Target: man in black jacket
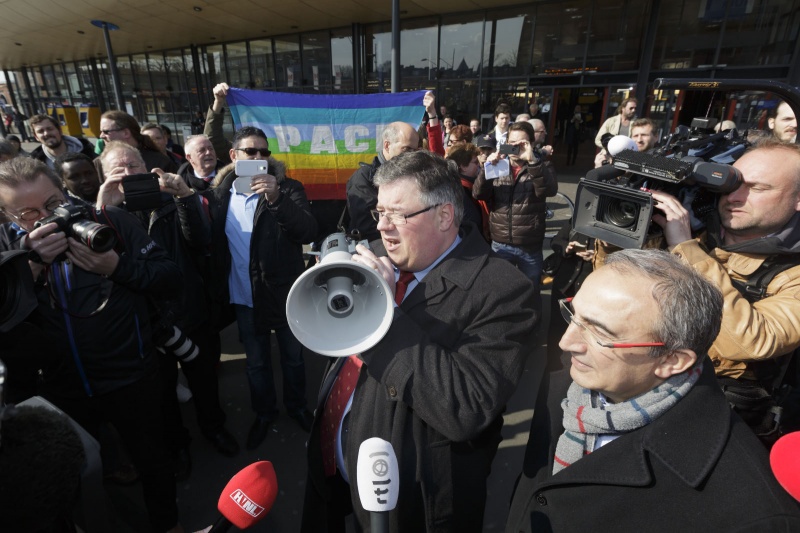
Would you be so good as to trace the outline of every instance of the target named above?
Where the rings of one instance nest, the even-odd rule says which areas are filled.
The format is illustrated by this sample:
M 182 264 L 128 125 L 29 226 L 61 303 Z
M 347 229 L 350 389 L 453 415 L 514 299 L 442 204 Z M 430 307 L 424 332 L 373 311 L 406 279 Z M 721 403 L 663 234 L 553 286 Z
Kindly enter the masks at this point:
M 99 423 L 111 420 L 126 443 L 142 480 L 144 496 L 152 528 L 157 531 L 183 531 L 178 523 L 175 483 L 163 437 L 163 424 L 159 408 L 157 368 L 146 295 L 159 294 L 173 295 L 181 291 L 181 271 L 130 215 L 113 207 L 96 212 L 80 200 L 66 198 L 57 175 L 42 163 L 28 158 L 18 158 L 0 166 L 0 207 L 13 222 L 0 226 L 0 250 L 27 249 L 38 305 L 28 321 L 59 340 L 48 347 L 47 359 L 41 368 L 44 381 L 41 393 L 90 432 L 96 430 Z M 52 215 L 61 204 L 87 207 L 86 215 L 112 227 L 117 235 L 117 248 L 101 252 L 92 250 L 54 221 L 36 228 L 36 222 Z
M 161 205 L 151 210 L 142 210 L 135 213 L 144 223 L 150 236 L 163 247 L 182 272 L 185 289 L 178 298 L 158 299 L 159 319 L 168 332 L 175 325 L 197 345 L 200 354 L 189 360 L 179 360 L 191 390 L 201 432 L 221 454 L 230 457 L 235 456 L 239 450 L 236 440 L 225 428 L 226 416 L 220 405 L 216 369 L 221 353 L 219 334 L 213 327 L 202 274 L 211 244 L 210 224 L 204 204 L 205 200 L 185 183 L 179 176 L 156 169 L 161 190 Z M 100 159 L 106 178 L 98 195 L 97 206 L 121 204 L 124 196 L 119 192 L 119 183 L 128 175 L 146 173 L 146 167 L 139 150 L 125 143 L 113 141 L 106 146 Z M 162 349 L 161 364 L 164 402 L 163 409 L 177 461 L 180 477 L 187 476 L 191 465 L 188 450 L 190 437 L 183 424 L 175 392 L 177 373 L 175 354 Z
M 733 414 L 714 377 L 714 367 L 706 353 L 720 330 L 723 302 L 721 291 L 676 257 L 659 250 L 625 250 L 609 255 L 604 266 L 590 274 L 572 301 L 561 300 L 562 315 L 570 324 L 560 342 L 567 369 L 550 375 L 549 394 L 539 394 L 522 471 L 513 498 L 506 532 L 592 531 L 597 532 L 638 531 L 659 532 L 754 531 L 788 532 L 800 529 L 800 509 L 771 475 L 765 449 L 738 416 Z
M 274 330 L 280 349 L 283 378 L 283 403 L 289 415 L 307 432 L 310 428 L 313 418 L 307 407 L 305 370 L 302 347 L 289 328 L 285 312 L 288 293 L 293 283 L 304 270 L 302 245 L 313 241 L 317 233 L 317 222 L 311 213 L 302 183 L 285 176 L 285 168 L 281 162 L 271 158 L 267 139 L 262 129 L 246 127 L 237 131 L 228 155 L 234 163 L 219 172 L 209 193 L 216 290 L 216 303 L 221 306 L 233 305 L 241 339 L 245 347 L 252 407 L 257 415 L 248 433 L 247 448 L 254 449 L 263 441 L 278 413 L 276 395 L 270 358 L 270 333 Z M 239 160 L 267 160 L 269 174 L 246 177 L 246 193 L 234 188 L 236 178 L 235 163 Z
M 501 436 L 504 406 L 513 393 L 533 346 L 537 314 L 532 307 L 532 287 L 524 277 L 505 261 L 495 257 L 474 224 L 460 225 L 464 212 L 463 189 L 442 157 L 423 150 L 398 156 L 380 167 L 375 179 L 379 192 L 375 214 L 387 256 L 378 257 L 361 245 L 353 259 L 376 270 L 385 279 L 396 303 L 390 329 L 374 347 L 332 364 L 319 393 L 317 416 L 308 445 L 309 466 L 301 531 L 305 533 L 345 531 L 345 516 L 353 510 L 359 528 L 367 531 L 371 515 L 360 504 L 356 474 L 360 443 L 374 436 L 391 442 L 399 463 L 397 507 L 388 514 L 391 532 L 482 532 L 487 479 Z M 538 376 L 544 367 L 544 358 L 530 360 L 528 371 Z

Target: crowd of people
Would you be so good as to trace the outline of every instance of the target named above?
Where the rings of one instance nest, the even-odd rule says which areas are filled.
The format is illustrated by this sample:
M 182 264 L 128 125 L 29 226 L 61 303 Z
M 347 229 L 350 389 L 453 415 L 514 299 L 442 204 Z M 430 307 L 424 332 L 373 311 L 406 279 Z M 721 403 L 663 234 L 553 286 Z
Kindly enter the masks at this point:
M 163 125 L 139 123 L 125 111 L 107 111 L 100 120 L 102 148 L 63 133 L 53 117 L 37 114 L 27 121 L 40 146 L 28 154 L 0 151 L 0 252 L 24 251 L 35 308 L 11 327 L 0 328 L 2 357 L 9 370 L 4 389 L 8 403 L 42 395 L 107 446 L 124 448 L 133 463 L 105 465 L 111 479 L 139 478 L 152 531 L 180 532 L 175 482 L 189 476 L 193 465 L 176 392 L 179 366 L 187 379 L 200 430 L 221 456 L 238 455 L 241 442 L 228 430 L 219 392 L 220 331 L 235 322 L 244 350 L 253 419 L 243 447 L 258 450 L 282 410 L 309 436 L 301 532 L 345 532 L 351 519 L 359 530 L 370 531 L 371 513 L 362 506 L 356 482 L 360 443 L 375 436 L 391 443 L 399 466 L 397 507 L 388 514 L 389 531 L 482 531 L 490 470 L 502 438 L 503 413 L 525 369 L 540 386 L 527 394 L 534 413 L 524 459 L 511 501 L 506 531 L 795 531 L 800 529 L 800 507 L 771 475 L 766 449 L 783 431 L 800 428 L 799 370 L 791 356 L 800 343 L 800 148 L 795 144 L 797 125 L 790 105 L 780 104 L 768 121 L 772 135 L 755 143 L 731 165 L 740 183 L 719 198 L 701 230 L 692 225 L 692 209 L 667 192 L 651 190 L 660 245 L 625 251 L 565 228 L 552 242 L 556 262 L 548 324 L 542 324 L 546 199 L 559 191 L 552 146 L 546 144 L 548 119 L 535 102 L 513 121 L 509 104 L 497 105 L 493 130 L 484 134 L 477 119 L 459 126 L 430 92 L 424 95 L 422 124 L 390 123 L 383 130 L 375 159 L 362 163 L 347 183 L 344 228 L 360 244 L 352 258 L 383 278 L 395 301 L 390 329 L 372 348 L 328 361 L 316 405 L 307 405 L 305 349 L 290 329 L 285 306 L 291 286 L 306 269 L 302 247 L 319 239 L 321 223 L 314 217 L 302 183 L 291 178 L 291 167 L 272 157 L 267 134 L 251 125 L 239 128 L 229 142 L 223 134 L 229 86 L 222 82 L 213 88 L 214 103 L 193 121 L 194 134 L 180 148 Z M 651 151 L 659 142 L 654 121 L 636 117 L 637 100 L 627 98 L 596 135 L 598 168 L 614 160 L 602 134 L 625 135 L 639 152 Z M 15 517 L 17 529 L 52 531 L 59 516 Z M 579 107 L 566 126 L 567 165 L 575 164 L 575 139 L 583 121 Z M 279 403 L 271 359 L 273 332 L 278 345 L 283 395 Z M 267 173 L 242 172 L 246 161 L 267 161 Z M 538 355 L 544 338 L 548 355 Z

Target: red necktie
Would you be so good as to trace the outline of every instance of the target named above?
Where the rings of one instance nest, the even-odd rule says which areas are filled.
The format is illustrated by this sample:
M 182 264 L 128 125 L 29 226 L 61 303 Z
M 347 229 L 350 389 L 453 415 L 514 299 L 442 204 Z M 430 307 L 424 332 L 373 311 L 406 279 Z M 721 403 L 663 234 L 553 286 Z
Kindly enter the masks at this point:
M 357 383 L 361 367 L 363 362 L 354 355 L 348 357 L 340 369 L 324 407 L 321 424 L 320 433 L 324 472 L 327 477 L 333 476 L 336 471 L 336 450 L 338 429 L 342 421 L 345 409 Z M 396 285 L 395 300 L 399 306 L 402 302 L 410 282 L 415 279 L 412 272 L 401 271 Z
M 408 286 L 415 278 L 414 273 L 400 270 L 399 278 L 396 283 L 395 302 L 396 300 L 397 306 L 401 304 L 407 291 Z
M 354 391 L 360 372 L 360 368 L 363 363 L 355 354 L 348 357 L 340 369 L 324 407 L 321 424 L 320 435 L 323 458 L 323 464 L 325 475 L 329 477 L 336 473 L 336 445 L 338 429 L 341 423 L 344 412 L 350 397 Z

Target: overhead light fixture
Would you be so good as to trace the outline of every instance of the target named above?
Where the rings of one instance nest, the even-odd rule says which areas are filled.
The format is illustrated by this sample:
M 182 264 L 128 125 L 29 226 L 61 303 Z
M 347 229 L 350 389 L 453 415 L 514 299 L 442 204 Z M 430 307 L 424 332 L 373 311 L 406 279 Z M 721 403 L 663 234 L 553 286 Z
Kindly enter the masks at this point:
M 85 31 L 81 30 L 77 30 L 77 33 L 83 35 L 85 34 Z
M 13 43 L 17 46 L 22 46 L 22 43 L 17 42 Z
M 198 6 L 194 6 L 193 9 L 196 12 L 200 12 L 202 11 L 202 7 Z

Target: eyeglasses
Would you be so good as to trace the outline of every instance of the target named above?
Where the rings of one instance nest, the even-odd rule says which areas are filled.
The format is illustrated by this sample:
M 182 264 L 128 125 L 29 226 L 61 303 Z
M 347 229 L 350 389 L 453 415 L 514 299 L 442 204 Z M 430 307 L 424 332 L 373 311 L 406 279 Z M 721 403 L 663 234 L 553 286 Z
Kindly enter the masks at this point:
M 600 346 L 606 348 L 624 348 L 647 347 L 654 347 L 665 346 L 664 342 L 628 343 L 616 343 L 607 339 L 603 340 L 596 334 L 591 332 L 586 325 L 580 322 L 574 317 L 574 313 L 571 302 L 573 298 L 566 298 L 558 301 L 561 313 L 564 320 L 577 326 L 580 334 L 584 341 L 590 344 L 595 343 Z
M 258 155 L 264 156 L 265 157 L 269 157 L 271 154 L 270 150 L 266 149 L 254 148 L 237 148 L 234 150 L 244 152 L 248 156 L 252 157 Z
M 431 210 L 432 209 L 441 205 L 441 203 L 438 203 L 413 213 L 407 214 L 390 213 L 376 210 L 370 210 L 372 217 L 376 222 L 380 222 L 380 218 L 384 217 L 388 223 L 398 226 L 407 224 L 408 219 Z
M 113 132 L 117 132 L 122 130 L 126 128 L 116 128 L 114 129 L 102 129 L 100 130 L 101 134 L 107 135 Z
M 534 130 L 534 133 L 537 134 L 546 134 L 546 130 Z
M 44 217 L 42 210 L 33 208 L 27 209 L 18 214 L 15 214 L 7 211 L 3 211 L 12 217 L 18 220 L 28 222 L 36 221 Z M 51 214 L 59 207 L 64 204 L 64 199 L 51 199 L 45 206 L 44 210 Z
M 457 143 L 462 143 L 466 142 L 461 139 L 455 139 L 451 137 L 451 138 L 448 139 L 447 145 L 449 146 L 453 145 Z

